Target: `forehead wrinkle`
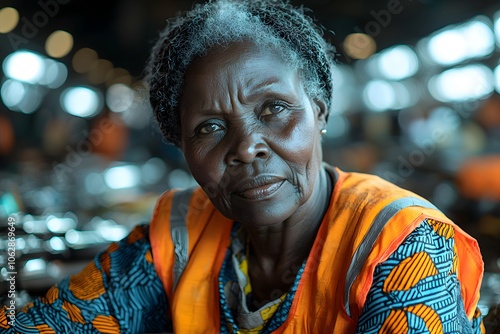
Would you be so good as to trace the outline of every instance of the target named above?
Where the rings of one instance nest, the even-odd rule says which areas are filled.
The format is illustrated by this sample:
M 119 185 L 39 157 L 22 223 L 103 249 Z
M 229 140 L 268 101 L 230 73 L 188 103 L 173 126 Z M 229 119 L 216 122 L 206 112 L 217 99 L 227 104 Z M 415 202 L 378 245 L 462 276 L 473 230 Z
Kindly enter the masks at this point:
M 280 80 L 280 78 L 273 76 L 273 77 L 263 80 L 258 80 L 261 78 L 250 78 L 246 83 L 249 92 L 253 94 L 258 94 L 280 84 L 282 80 Z
M 209 73 L 207 79 L 211 82 L 210 89 L 205 89 L 205 93 L 201 95 L 205 98 L 199 98 L 202 108 L 202 112 L 206 114 L 223 113 L 229 113 L 232 109 L 232 103 L 233 105 L 232 97 L 235 84 L 231 79 L 230 70 L 227 68 L 221 71 Z
M 220 99 L 219 97 L 215 95 L 215 92 L 220 91 L 220 89 L 216 89 L 214 90 L 206 90 L 205 93 L 200 95 L 204 97 L 202 98 L 201 96 L 198 100 L 201 106 L 200 111 L 201 113 L 208 114 L 221 110 Z M 215 85 L 220 86 L 220 83 L 216 81 L 218 80 L 208 79 L 211 80 Z
M 287 78 L 281 78 L 277 76 L 271 76 L 268 78 L 261 79 L 258 75 L 254 77 L 249 78 L 244 82 L 239 84 L 238 99 L 242 102 L 248 102 L 254 99 L 259 96 L 265 95 L 267 93 L 277 93 L 285 91 L 293 90 L 295 83 Z
M 281 90 L 282 88 L 291 89 L 295 88 L 296 84 L 302 82 L 301 78 L 298 71 L 287 66 L 285 66 L 281 63 L 277 63 L 276 66 L 271 69 L 271 73 L 268 71 L 263 70 L 263 75 L 259 75 L 258 72 L 253 72 L 254 75 L 247 80 L 246 84 L 250 91 L 254 94 L 260 94 L 275 88 Z
M 223 100 L 224 106 L 222 111 L 225 113 L 230 113 L 238 110 L 237 105 L 245 105 L 245 92 L 246 88 L 241 79 L 237 76 L 231 75 L 231 68 L 232 66 L 228 66 L 225 71 L 227 87 L 225 87 L 220 91 L 225 93 L 223 93 Z

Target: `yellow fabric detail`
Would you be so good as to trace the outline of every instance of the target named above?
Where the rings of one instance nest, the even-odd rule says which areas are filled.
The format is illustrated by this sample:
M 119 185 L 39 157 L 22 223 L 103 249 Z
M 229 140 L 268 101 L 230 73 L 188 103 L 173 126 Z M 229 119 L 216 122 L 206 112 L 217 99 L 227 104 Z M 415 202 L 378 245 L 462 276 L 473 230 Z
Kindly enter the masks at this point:
M 383 291 L 389 293 L 395 291 L 406 291 L 410 289 L 424 278 L 438 274 L 438 271 L 430 257 L 426 252 L 419 252 L 405 259 L 398 265 L 392 269 L 383 285 Z

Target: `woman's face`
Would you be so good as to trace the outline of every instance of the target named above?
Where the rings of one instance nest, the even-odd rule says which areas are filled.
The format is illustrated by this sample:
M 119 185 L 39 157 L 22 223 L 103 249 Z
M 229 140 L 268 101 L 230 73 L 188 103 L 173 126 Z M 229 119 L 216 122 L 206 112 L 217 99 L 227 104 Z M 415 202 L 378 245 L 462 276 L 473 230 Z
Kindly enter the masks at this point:
M 182 137 L 181 146 L 191 173 L 220 212 L 230 219 L 257 226 L 269 226 L 289 218 L 310 199 L 312 193 L 319 190 L 319 174 L 322 158 L 320 131 L 325 125 L 325 109 L 322 102 L 316 102 L 308 97 L 297 70 L 287 66 L 280 54 L 271 48 L 259 48 L 251 43 L 232 43 L 228 48 L 214 48 L 206 56 L 195 59 L 188 69 L 180 102 Z

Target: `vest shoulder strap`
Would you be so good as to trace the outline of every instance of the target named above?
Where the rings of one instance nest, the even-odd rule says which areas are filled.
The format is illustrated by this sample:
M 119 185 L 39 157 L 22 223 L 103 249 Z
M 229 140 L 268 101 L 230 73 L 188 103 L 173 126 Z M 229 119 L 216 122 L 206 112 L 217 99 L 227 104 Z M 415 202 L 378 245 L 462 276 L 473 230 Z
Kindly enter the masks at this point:
M 376 215 L 363 239 L 355 251 L 347 272 L 344 299 L 346 312 L 351 318 L 350 303 L 350 292 L 353 284 L 360 273 L 378 237 L 389 220 L 397 214 L 401 210 L 408 207 L 417 206 L 437 210 L 437 208 L 428 201 L 415 197 L 404 197 L 393 201 L 387 205 Z
M 190 200 L 193 194 L 194 188 L 190 188 L 185 190 L 176 192 L 173 196 L 172 202 L 172 206 L 170 214 L 170 229 L 172 241 L 174 248 L 173 285 L 174 291 L 180 277 L 186 266 L 189 258 L 189 238 L 186 223 L 187 214 Z

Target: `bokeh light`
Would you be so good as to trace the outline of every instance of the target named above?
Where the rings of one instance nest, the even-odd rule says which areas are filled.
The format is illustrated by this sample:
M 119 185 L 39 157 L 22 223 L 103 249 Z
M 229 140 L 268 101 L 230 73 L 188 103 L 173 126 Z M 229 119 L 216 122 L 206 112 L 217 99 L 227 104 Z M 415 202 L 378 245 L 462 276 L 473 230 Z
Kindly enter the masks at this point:
M 108 88 L 106 95 L 106 103 L 110 110 L 117 112 L 123 112 L 127 110 L 131 107 L 134 102 L 134 91 L 129 87 L 123 84 L 115 84 Z
M 371 80 L 365 87 L 363 91 L 363 100 L 365 104 L 370 110 L 375 111 L 382 111 L 390 109 L 395 105 L 396 101 L 396 93 L 393 87 L 389 82 L 382 80 Z
M 3 68 L 7 77 L 23 82 L 35 85 L 41 85 L 53 89 L 57 88 L 64 84 L 68 75 L 68 71 L 66 67 L 63 63 L 42 56 L 30 51 L 25 50 L 21 51 L 17 51 L 7 56 L 3 63 Z
M 132 165 L 126 165 L 122 166 L 116 166 L 110 168 L 104 172 L 104 179 L 107 186 L 112 189 L 119 189 L 135 187 L 140 183 L 141 179 L 141 173 L 139 167 Z
M 348 56 L 354 59 L 365 59 L 369 57 L 375 53 L 376 49 L 376 43 L 374 39 L 369 35 L 362 33 L 353 33 L 348 35 L 345 39 L 343 43 L 343 47 L 345 51 Z
M 78 73 L 86 73 L 90 70 L 92 65 L 98 58 L 97 52 L 92 49 L 88 48 L 82 48 L 73 55 L 72 62 L 73 69 Z
M 457 27 L 447 28 L 433 36 L 428 40 L 427 50 L 431 60 L 440 65 L 452 65 L 457 64 L 467 59 L 486 56 L 492 53 L 494 49 L 494 36 L 491 25 L 485 17 L 480 17 L 472 20 Z
M 2 101 L 8 108 L 12 110 L 16 108 L 22 101 L 25 95 L 26 90 L 25 90 L 24 86 L 21 82 L 14 80 L 9 79 L 5 81 L 2 85 L 1 92 Z
M 44 74 L 38 82 L 38 84 L 46 86 L 53 89 L 57 88 L 64 84 L 68 76 L 68 72 L 67 68 L 63 63 L 55 61 L 51 59 L 45 59 L 45 69 Z
M 2 85 L 0 92 L 2 100 L 6 107 L 13 111 L 18 111 L 26 114 L 30 114 L 36 111 L 40 106 L 42 102 L 42 96 L 36 87 L 16 80 L 8 79 Z
M 53 233 L 65 233 L 71 229 L 72 229 L 76 228 L 77 224 L 77 223 L 74 218 L 68 217 L 58 217 L 51 215 L 49 215 L 46 219 L 47 229 Z
M 98 59 L 92 63 L 89 70 L 87 74 L 88 80 L 93 84 L 101 84 L 105 82 L 107 76 L 109 71 L 113 70 L 113 66 L 111 62 L 107 60 L 103 59 Z
M 45 69 L 45 63 L 43 58 L 34 52 L 23 50 L 12 53 L 6 57 L 3 63 L 3 70 L 6 76 L 16 80 L 33 84 L 37 83 L 43 76 Z
M 61 237 L 55 236 L 54 236 L 48 241 L 48 245 L 49 251 L 60 252 L 64 251 L 66 249 L 66 245 L 64 241 Z
M 0 10 L 0 33 L 6 34 L 12 31 L 17 25 L 19 21 L 19 15 L 18 11 L 14 8 L 10 7 L 5 7 Z
M 481 18 L 466 23 L 462 29 L 462 33 L 463 33 L 468 44 L 468 58 L 474 58 L 486 56 L 490 54 L 494 51 L 495 43 L 495 39 L 494 34 L 492 30 L 492 24 L 490 20 L 483 17 L 479 17 Z
M 109 224 L 101 224 L 97 226 L 96 231 L 104 240 L 117 242 L 126 237 L 128 233 L 128 229 L 125 226 L 116 224 L 117 223 L 111 224 L 107 223 Z
M 388 79 L 395 80 L 399 80 L 413 76 L 419 70 L 419 62 L 416 54 L 409 46 L 403 45 L 398 45 L 381 52 L 377 57 L 377 65 L 382 76 Z
M 69 33 L 65 31 L 61 30 L 57 30 L 50 34 L 46 41 L 45 45 L 45 49 L 48 55 L 54 58 L 60 58 L 65 56 L 72 50 L 74 41 L 73 40 L 73 36 Z
M 25 275 L 33 274 L 33 272 L 44 271 L 46 270 L 46 261 L 43 259 L 29 259 L 25 264 L 23 269 Z
M 480 99 L 490 94 L 493 90 L 493 73 L 489 68 L 481 64 L 475 64 L 457 68 L 451 69 L 431 78 L 428 85 L 429 90 L 432 96 L 439 101 L 446 102 L 456 102 Z
M 102 98 L 99 93 L 92 89 L 87 87 L 72 87 L 67 89 L 61 94 L 61 98 L 60 100 L 62 108 L 68 113 L 75 116 L 86 118 L 94 116 L 99 113 L 102 107 Z
M 466 42 L 463 36 L 459 31 L 453 30 L 445 31 L 431 38 L 428 46 L 431 59 L 440 64 L 449 65 L 457 63 L 466 58 L 467 50 Z

